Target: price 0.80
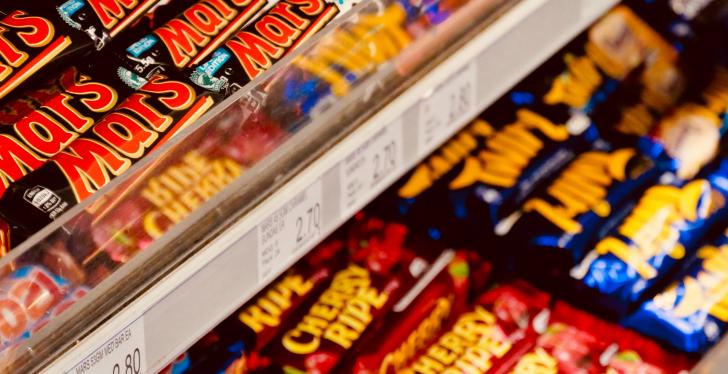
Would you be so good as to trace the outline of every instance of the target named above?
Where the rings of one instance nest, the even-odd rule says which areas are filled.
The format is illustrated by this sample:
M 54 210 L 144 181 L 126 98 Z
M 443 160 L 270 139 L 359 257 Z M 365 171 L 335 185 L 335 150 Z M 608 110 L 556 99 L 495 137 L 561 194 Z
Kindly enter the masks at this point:
M 396 144 L 394 140 L 392 140 L 382 147 L 380 151 L 376 153 L 373 158 L 373 170 L 374 168 L 373 177 L 374 183 L 376 183 L 391 172 L 396 169 L 397 163 Z
M 133 352 L 125 356 L 124 361 L 124 368 L 118 362 L 113 367 L 112 374 L 141 374 L 142 365 L 141 358 L 141 353 L 139 348 L 135 348 Z
M 296 227 L 297 231 L 296 240 L 296 245 L 300 244 L 305 240 L 312 236 L 317 234 L 320 230 L 320 203 L 317 202 L 296 218 Z

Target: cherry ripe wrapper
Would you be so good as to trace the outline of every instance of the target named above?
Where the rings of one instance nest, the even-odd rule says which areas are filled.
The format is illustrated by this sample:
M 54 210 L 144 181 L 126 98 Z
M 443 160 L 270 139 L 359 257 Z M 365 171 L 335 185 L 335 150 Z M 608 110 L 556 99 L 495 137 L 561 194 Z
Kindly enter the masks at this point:
M 419 257 L 417 248 L 404 247 L 407 231 L 406 227 L 369 218 L 361 218 L 355 222 L 347 235 L 346 249 L 351 253 L 349 263 L 333 276 L 333 280 L 308 310 L 292 318 L 293 327 L 285 331 L 263 349 L 261 355 L 280 370 L 319 373 L 334 372 L 349 351 L 355 350 L 360 343 L 360 338 L 391 310 L 411 286 L 421 277 L 432 261 L 429 253 Z
M 508 372 L 516 374 L 523 374 L 536 372 L 569 374 L 571 373 L 658 374 L 677 373 L 689 370 L 693 364 L 688 358 L 663 349 L 657 344 L 633 332 L 607 322 L 559 301 L 552 312 L 548 326 L 538 338 L 535 347 L 518 359 Z
M 387 315 L 380 319 L 362 340 L 360 347 L 349 353 L 342 370 L 355 373 L 395 373 L 405 368 L 410 361 L 415 358 L 419 351 L 432 343 L 451 322 L 455 318 L 468 308 L 468 296 L 474 285 L 470 280 L 470 266 L 467 252 L 461 251 L 446 250 L 433 264 L 426 274 L 409 290 Z M 489 273 L 491 266 L 487 263 L 475 264 L 473 271 Z
M 728 161 L 724 160 L 704 173 L 698 178 L 688 182 L 677 181 L 673 184 L 658 184 L 646 190 L 636 203 L 624 207 L 617 225 L 595 245 L 579 265 L 573 268 L 570 274 L 579 289 L 585 293 L 597 308 L 617 316 L 623 316 L 655 291 L 654 287 L 675 271 L 681 262 L 692 255 L 703 238 L 709 230 L 724 221 L 728 212 Z
M 674 282 L 665 289 L 644 303 L 633 313 L 623 320 L 623 324 L 644 334 L 665 342 L 682 351 L 689 352 L 704 352 L 716 343 L 728 327 L 728 310 L 725 303 L 728 298 L 728 289 L 725 284 L 728 279 L 728 231 L 716 241 L 700 248 L 692 259 L 685 264 Z
M 334 275 L 346 265 L 348 255 L 343 248 L 343 242 L 337 238 L 330 238 L 316 248 L 252 299 L 213 329 L 213 331 L 189 349 L 186 356 L 176 370 L 180 373 L 201 373 L 222 372 L 236 368 L 248 370 L 260 369 L 270 363 L 260 357 L 260 350 L 282 332 L 292 327 L 295 322 L 295 317 L 308 309 L 330 283 Z
M 521 281 L 500 285 L 482 294 L 470 308 L 455 319 L 437 340 L 423 351 L 402 373 L 443 373 L 466 372 L 483 373 L 500 372 L 533 346 L 535 335 L 534 325 L 539 325 L 546 316 L 550 296 Z

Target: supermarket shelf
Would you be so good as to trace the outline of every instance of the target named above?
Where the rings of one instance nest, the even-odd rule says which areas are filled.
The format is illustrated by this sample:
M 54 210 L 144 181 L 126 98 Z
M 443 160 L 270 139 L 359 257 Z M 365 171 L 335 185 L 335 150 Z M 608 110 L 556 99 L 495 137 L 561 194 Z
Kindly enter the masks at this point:
M 131 354 L 138 348 L 143 373 L 158 371 L 288 267 L 450 136 L 614 4 L 615 0 L 522 0 L 483 29 L 389 103 L 302 170 L 290 169 L 295 174 L 273 193 L 189 258 L 152 285 L 44 369 L 49 373 L 81 372 L 77 368 L 95 357 Z M 105 363 L 96 365 L 83 373 L 110 372 Z M 275 162 L 274 158 L 258 166 L 264 168 Z M 310 136 L 306 127 L 297 136 Z M 104 350 L 108 345 L 118 348 L 113 352 Z

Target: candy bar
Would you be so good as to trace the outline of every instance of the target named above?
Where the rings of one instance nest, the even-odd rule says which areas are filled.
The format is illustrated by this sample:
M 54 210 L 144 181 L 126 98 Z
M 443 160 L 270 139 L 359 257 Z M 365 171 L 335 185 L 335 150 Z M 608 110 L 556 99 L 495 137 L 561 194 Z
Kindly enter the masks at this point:
M 28 338 L 37 327 L 46 323 L 48 317 L 70 291 L 69 283 L 65 280 L 56 276 L 40 266 L 25 266 L 16 270 L 0 281 L 0 289 L 2 293 L 0 300 L 0 350 L 4 350 Z
M 400 373 L 444 373 L 471 372 L 475 373 L 498 372 L 500 368 L 519 356 L 532 346 L 535 332 L 534 327 L 542 322 L 549 300 L 548 295 L 536 290 L 526 283 L 519 281 L 501 285 L 480 296 L 475 304 L 467 311 L 459 316 L 437 340 L 427 348 L 405 369 Z
M 383 317 L 362 340 L 362 346 L 349 353 L 348 364 L 338 370 L 356 373 L 382 373 L 397 372 L 405 368 L 421 349 L 431 344 L 454 317 L 464 312 L 468 302 L 470 269 L 466 253 L 446 250 L 427 272 L 393 308 L 391 312 Z M 475 268 L 476 271 L 488 271 L 488 268 Z
M 292 317 L 301 313 L 303 309 L 309 308 L 312 303 L 330 283 L 334 274 L 346 264 L 346 253 L 342 249 L 342 242 L 337 239 L 329 239 L 316 248 L 303 259 L 220 324 L 210 333 L 188 351 L 184 373 L 198 373 L 221 372 L 230 366 L 240 366 L 253 371 L 262 361 L 258 360 L 260 349 L 272 341 L 276 335 L 293 325 Z
M 11 248 L 73 206 L 86 199 L 116 176 L 120 175 L 150 151 L 162 144 L 184 128 L 192 124 L 214 104 L 215 97 L 179 79 L 156 76 L 121 103 L 111 112 L 95 124 L 83 135 L 76 138 L 61 152 L 52 157 L 40 167 L 9 187 L 0 201 L 0 211 L 11 226 L 10 234 Z M 13 214 L 22 211 L 23 215 Z
M 117 43 L 126 50 L 116 52 L 122 55 L 129 69 L 142 78 L 148 79 L 171 68 L 179 70 L 198 63 L 204 59 L 232 34 L 255 17 L 266 4 L 267 0 L 204 0 L 196 2 L 172 19 L 148 34 L 143 36 L 131 43 Z
M 515 225 L 509 235 L 511 241 L 523 246 L 524 254 L 519 260 L 526 273 L 535 276 L 564 277 L 571 267 L 580 261 L 595 240 L 603 235 L 614 224 L 616 211 L 654 182 L 663 173 L 651 159 L 634 148 L 622 148 L 614 150 L 592 150 L 580 154 L 544 189 L 524 203 L 520 211 L 514 214 Z
M 356 223 L 359 227 L 354 232 L 359 245 L 355 247 L 347 246 L 352 252 L 351 259 L 344 269 L 337 272 L 328 287 L 306 311 L 292 320 L 293 326 L 285 331 L 263 349 L 261 355 L 269 359 L 274 366 L 286 370 L 323 373 L 334 372 L 347 352 L 356 348 L 364 334 L 397 303 L 408 288 L 421 276 L 429 261 L 402 247 L 406 228 L 393 224 L 376 225 L 378 220 L 366 219 Z
M 241 88 L 258 76 L 289 52 L 322 28 L 341 13 L 338 7 L 323 0 L 312 0 L 298 1 L 282 0 L 260 15 L 257 19 L 233 34 L 224 44 L 213 51 L 211 55 L 197 63 L 189 72 L 189 77 L 196 85 L 212 91 L 222 93 L 227 96 Z M 342 4 L 351 5 L 348 0 Z
M 393 3 L 379 13 L 362 15 L 346 26 L 337 28 L 327 36 L 327 40 L 313 47 L 311 51 L 294 59 L 291 68 L 274 82 L 280 87 L 269 87 L 270 91 L 278 93 L 278 100 L 267 104 L 278 107 L 282 104 L 307 115 L 325 98 L 341 97 L 350 91 L 352 83 L 373 72 L 378 66 L 400 54 L 403 49 L 409 45 L 412 39 L 406 28 L 409 22 L 414 22 L 413 18 L 420 17 L 424 7 L 422 3 L 416 6 L 407 0 Z M 439 2 L 428 6 L 432 12 L 438 12 Z
M 577 373 L 648 373 L 652 374 L 675 373 L 691 368 L 691 361 L 686 357 L 663 350 L 659 345 L 639 335 L 597 318 L 559 301 L 551 313 L 548 326 L 538 338 L 535 347 L 518 359 L 508 372 L 513 374 L 540 373 L 562 373 L 566 374 Z
M 155 74 L 160 73 L 165 69 L 153 69 L 142 77 L 131 73 L 124 68 L 124 61 L 116 59 L 111 51 L 95 56 L 106 60 L 104 65 L 92 62 L 67 69 L 59 74 L 57 78 L 44 87 L 33 90 L 8 104 L 5 121 L 14 121 L 0 133 L 0 148 L 9 155 L 4 158 L 15 159 L 14 163 L 3 164 L 2 174 L 7 176 L 0 187 L 0 197 L 6 186 L 41 166 L 49 158 L 63 150 L 71 141 L 90 128 Z M 169 42 L 160 44 L 186 51 L 187 58 L 198 56 L 205 51 L 202 47 L 220 42 L 227 36 L 225 28 L 215 27 L 208 29 L 202 44 L 191 46 L 189 40 L 179 37 L 189 35 L 175 30 L 181 28 L 188 32 L 198 30 L 189 25 L 190 20 L 203 13 L 203 8 L 212 12 L 212 7 L 206 0 L 197 2 L 157 29 L 151 35 L 169 35 Z M 259 1 L 236 11 L 218 0 L 212 1 L 221 9 L 240 14 L 240 21 L 248 20 L 262 5 Z M 130 45 L 124 40 L 116 40 L 115 45 Z
M 47 89 L 36 90 L 20 101 L 27 103 L 32 99 L 36 102 L 23 108 L 16 108 L 21 111 L 10 114 L 14 122 L 0 128 L 0 151 L 2 158 L 11 161 L 2 164 L 0 173 L 3 177 L 0 186 L 0 197 L 10 184 L 19 180 L 29 173 L 41 167 L 47 160 L 60 152 L 75 139 L 88 130 L 123 99 L 134 91 L 120 82 L 114 72 L 86 66 L 68 68 L 60 74 Z
M 686 352 L 704 352 L 719 340 L 723 333 L 728 327 L 728 310 L 726 306 L 728 291 L 725 284 L 728 277 L 728 230 L 714 243 L 701 247 L 693 258 L 683 266 L 674 283 L 646 302 L 635 312 L 623 320 L 624 325 L 665 342 L 676 348 Z
M 726 201 L 728 197 L 728 162 L 723 162 L 694 181 L 659 184 L 647 189 L 635 205 L 631 205 L 617 217 L 622 217 L 614 228 L 598 242 L 579 265 L 573 268 L 570 274 L 598 307 L 617 315 L 624 315 L 652 292 L 655 285 L 673 271 L 682 260 L 690 256 L 705 233 L 714 225 L 724 219 L 728 208 Z
M 664 118 L 643 141 L 643 148 L 654 155 L 655 159 L 666 164 L 675 171 L 678 176 L 684 179 L 690 179 L 706 164 L 712 160 L 719 151 L 722 135 L 726 132 L 728 113 L 728 68 L 719 66 L 713 70 L 708 84 L 698 93 L 676 108 L 672 114 Z
M 70 58 L 90 49 L 100 50 L 114 37 L 145 13 L 145 12 L 159 0 L 146 0 L 131 2 L 100 0 L 69 0 L 62 3 L 56 1 L 51 8 L 44 2 L 23 2 L 3 17 L 0 23 L 11 32 L 4 33 L 3 63 L 0 63 L 0 98 L 4 97 L 21 84 L 34 76 L 38 76 L 40 70 L 47 71 L 54 65 L 58 66 L 60 60 Z

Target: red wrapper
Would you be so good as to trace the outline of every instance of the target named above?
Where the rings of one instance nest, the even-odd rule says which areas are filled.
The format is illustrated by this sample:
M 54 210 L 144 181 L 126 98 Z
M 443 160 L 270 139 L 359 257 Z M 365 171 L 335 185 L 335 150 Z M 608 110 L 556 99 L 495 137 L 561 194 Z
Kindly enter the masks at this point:
M 656 343 L 633 332 L 599 319 L 585 312 L 574 308 L 564 303 L 558 303 L 554 309 L 546 331 L 538 338 L 536 346 L 518 360 L 511 369 L 510 373 L 523 374 L 536 372 L 574 374 L 578 373 L 643 374 L 656 374 L 677 373 L 689 369 L 692 365 L 688 358 L 677 353 L 667 352 Z
M 470 286 L 470 265 L 465 251 L 446 250 L 435 262 L 419 282 L 394 306 L 392 311 L 387 315 L 364 337 L 362 346 L 351 354 L 351 362 L 344 371 L 362 374 L 367 373 L 394 373 L 405 368 L 421 349 L 432 343 L 452 320 L 466 310 L 468 293 Z M 475 267 L 476 272 L 489 274 L 491 265 L 486 263 Z
M 131 95 L 83 134 L 68 144 L 65 149 L 51 158 L 41 166 L 10 186 L 0 201 L 2 214 L 11 226 L 10 245 L 14 246 L 53 220 L 65 211 L 89 197 L 97 190 L 125 171 L 147 154 L 169 140 L 184 128 L 191 125 L 215 103 L 215 99 L 206 92 L 197 91 L 184 81 L 163 76 L 157 76 L 146 83 L 138 92 Z M 18 215 L 21 210 L 26 213 Z
M 262 352 L 274 365 L 283 369 L 312 373 L 325 373 L 334 372 L 346 353 L 357 348 L 362 336 L 399 301 L 401 297 L 420 277 L 431 261 L 427 256 L 423 257 L 403 246 L 407 236 L 407 229 L 402 225 L 384 222 L 376 219 L 360 216 L 350 228 L 348 241 L 351 260 L 347 266 L 336 274 L 328 287 L 304 314 L 293 318 L 294 325 L 271 342 Z
M 548 295 L 523 282 L 517 282 L 500 286 L 483 294 L 468 311 L 460 315 L 436 341 L 420 354 L 402 373 L 484 373 L 499 372 L 532 346 L 535 333 L 534 324 L 538 324 L 544 314 L 549 302 Z

